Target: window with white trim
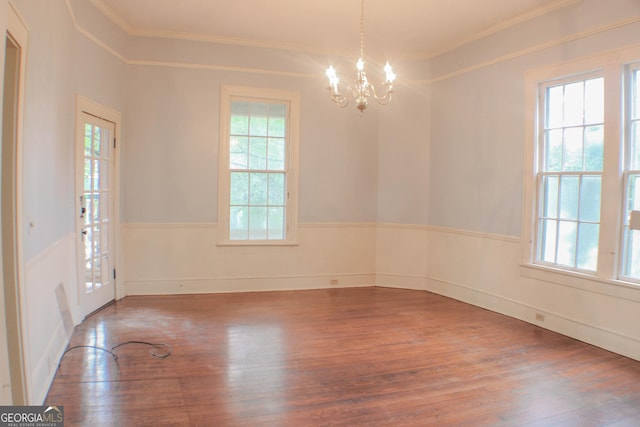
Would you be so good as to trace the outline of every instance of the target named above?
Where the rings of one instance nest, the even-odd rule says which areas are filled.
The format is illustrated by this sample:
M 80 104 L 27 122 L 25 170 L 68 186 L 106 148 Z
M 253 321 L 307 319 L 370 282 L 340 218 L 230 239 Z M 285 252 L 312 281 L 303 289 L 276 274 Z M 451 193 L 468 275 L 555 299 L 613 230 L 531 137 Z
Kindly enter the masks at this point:
M 299 97 L 296 92 L 233 86 L 223 86 L 221 93 L 220 145 L 219 162 L 218 239 L 220 244 L 295 244 L 297 227 L 297 184 Z
M 538 177 L 539 195 L 538 233 L 536 258 L 538 262 L 580 270 L 595 271 L 597 267 L 602 178 L 604 160 L 604 99 L 603 76 L 550 83 L 542 86 L 541 119 L 539 169 Z
M 625 187 L 623 231 L 622 268 L 622 277 L 640 280 L 640 64 L 628 68 L 629 81 L 628 85 L 630 89 L 628 98 L 627 107 L 628 114 L 626 122 L 627 126 L 627 143 L 625 160 L 624 183 Z
M 584 72 L 580 72 L 581 61 L 533 72 L 528 77 L 528 111 L 532 120 L 526 129 L 536 136 L 526 156 L 527 160 L 525 182 L 525 211 L 532 215 L 523 222 L 523 239 L 531 244 L 525 245 L 524 264 L 602 280 L 640 283 L 640 65 L 627 60 L 640 57 L 640 52 L 631 50 L 619 52 L 618 62 L 610 56 L 584 59 Z

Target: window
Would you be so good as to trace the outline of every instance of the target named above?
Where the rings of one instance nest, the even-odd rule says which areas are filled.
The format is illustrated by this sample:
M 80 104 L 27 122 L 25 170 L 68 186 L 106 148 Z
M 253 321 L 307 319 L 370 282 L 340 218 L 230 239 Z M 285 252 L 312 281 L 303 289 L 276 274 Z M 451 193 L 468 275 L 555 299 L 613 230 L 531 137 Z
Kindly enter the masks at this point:
M 603 77 L 597 77 L 575 81 L 555 83 L 543 86 L 542 116 L 540 137 L 539 208 L 537 261 L 579 270 L 595 271 L 597 267 L 604 146 L 604 98 Z
M 532 119 L 527 124 L 528 143 L 525 168 L 525 214 L 523 227 L 523 251 L 524 265 L 547 271 L 594 278 L 601 282 L 621 281 L 640 284 L 640 164 L 640 62 L 633 62 L 640 57 L 638 48 L 630 48 L 618 52 L 533 71 L 527 75 L 527 115 Z
M 222 86 L 221 105 L 219 172 L 219 225 L 218 229 L 219 243 L 226 244 L 294 244 L 296 240 L 297 218 L 297 172 L 299 96 L 294 92 L 230 86 Z
M 640 216 L 640 70 L 640 66 L 629 67 L 630 85 L 630 93 L 628 99 L 627 144 L 624 180 L 625 186 L 625 203 L 623 227 L 623 240 L 622 275 L 627 278 L 640 279 L 640 231 L 637 224 L 630 228 L 630 220 L 632 216 L 636 217 Z

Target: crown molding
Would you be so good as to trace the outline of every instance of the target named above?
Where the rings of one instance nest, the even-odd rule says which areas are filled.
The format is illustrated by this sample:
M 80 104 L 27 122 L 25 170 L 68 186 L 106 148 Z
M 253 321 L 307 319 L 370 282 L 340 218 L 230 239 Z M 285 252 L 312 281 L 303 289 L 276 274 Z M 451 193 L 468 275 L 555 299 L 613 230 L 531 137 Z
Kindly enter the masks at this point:
M 146 60 L 140 60 L 124 59 L 124 62 L 130 65 L 138 65 L 176 68 L 195 69 L 199 69 L 219 71 L 227 71 L 252 74 L 275 75 L 279 76 L 303 78 L 318 78 L 318 75 L 309 73 L 291 72 L 275 70 L 255 68 L 208 64 L 202 64 L 177 62 Z
M 407 84 L 427 85 L 448 79 L 533 53 L 633 24 L 640 23 L 640 16 L 635 16 L 624 20 L 601 26 L 519 50 L 437 76 L 424 79 L 406 80 Z M 204 69 L 287 76 L 287 77 L 318 78 L 316 74 L 290 72 L 255 68 L 207 64 L 184 63 L 147 60 L 139 60 L 128 58 L 98 38 L 89 31 L 78 24 L 69 0 L 64 0 L 73 23 L 77 31 L 126 64 L 183 68 Z M 495 26 L 476 36 L 477 39 L 501 30 L 560 8 L 584 1 L 582 0 L 564 0 L 559 3 L 534 10 L 526 14 Z M 193 34 L 181 34 L 183 39 L 209 42 L 255 46 L 254 42 L 241 39 L 229 39 Z M 146 33 L 142 31 L 135 31 L 121 18 L 118 26 L 128 33 L 126 34 L 153 37 L 176 38 L 176 33 Z M 89 0 L 93 5 L 104 4 L 102 0 Z M 401 57 L 406 60 L 418 60 L 419 56 Z M 274 45 L 265 42 L 259 46 L 274 48 Z M 470 37 L 458 45 L 461 46 L 472 41 Z M 300 51 L 308 51 L 300 47 Z
M 119 14 L 102 0 L 89 0 L 95 7 L 114 23 L 124 31 L 128 34 L 130 34 L 135 31 L 135 28 Z
M 258 39 L 249 39 L 211 34 L 170 31 L 160 31 L 134 27 L 103 0 L 89 0 L 92 4 L 126 33 L 131 36 L 185 40 L 212 43 L 225 45 L 264 48 L 327 55 L 333 54 L 343 56 L 351 56 L 345 52 L 332 51 L 315 47 L 299 45 L 291 43 L 277 42 Z M 430 52 L 398 55 L 398 60 L 416 60 L 433 58 L 477 40 L 535 18 L 583 1 L 584 0 L 561 0 L 550 4 L 544 5 L 493 26 L 467 37 L 462 38 L 440 49 Z
M 561 1 L 539 7 L 524 13 L 513 18 L 499 23 L 472 35 L 461 39 L 433 52 L 430 54 L 417 59 L 431 59 L 471 43 L 517 25 L 566 7 L 582 2 L 584 0 L 561 0 Z
M 433 83 L 448 79 L 480 69 L 485 68 L 503 62 L 527 55 L 575 41 L 630 25 L 640 23 L 640 16 L 636 16 L 625 20 L 605 25 L 557 39 L 547 42 L 535 45 L 531 47 L 512 52 L 508 54 L 497 57 L 493 59 L 462 68 L 424 81 L 422 82 Z
M 90 0 L 91 3 L 109 19 L 125 32 L 128 36 L 155 38 L 160 38 L 193 41 L 234 46 L 241 46 L 274 49 L 298 52 L 302 52 L 318 54 L 329 54 L 328 50 L 288 43 L 281 43 L 258 39 L 250 39 L 217 35 L 213 34 L 195 33 L 172 31 L 162 31 L 139 28 L 133 26 L 112 8 L 102 0 Z M 332 52 L 343 56 L 345 52 Z
M 327 50 L 320 49 L 293 44 L 287 43 L 280 43 L 257 39 L 248 39 L 198 33 L 179 32 L 171 31 L 159 31 L 139 29 L 135 29 L 127 33 L 131 36 L 154 38 L 160 38 L 193 41 L 234 46 L 241 46 L 283 50 L 287 51 L 311 53 L 316 54 L 330 54 Z M 100 0 L 91 0 L 94 1 L 102 1 Z

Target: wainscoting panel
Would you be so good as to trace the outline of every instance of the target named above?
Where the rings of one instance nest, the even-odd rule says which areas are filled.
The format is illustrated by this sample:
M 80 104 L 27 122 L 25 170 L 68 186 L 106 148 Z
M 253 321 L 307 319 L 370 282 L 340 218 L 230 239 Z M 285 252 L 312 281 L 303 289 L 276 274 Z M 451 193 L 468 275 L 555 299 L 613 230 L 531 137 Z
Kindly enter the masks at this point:
M 378 224 L 377 233 L 376 284 L 380 286 L 405 288 L 409 289 L 424 290 L 426 285 L 426 276 L 428 265 L 428 246 L 429 228 L 425 226 L 394 224 Z
M 300 224 L 298 246 L 218 246 L 215 223 L 188 224 L 126 224 L 123 228 L 123 246 L 126 273 L 125 286 L 128 295 L 229 292 L 360 286 L 372 286 L 375 282 L 376 225 L 367 223 L 336 223 Z
M 380 224 L 378 230 L 376 284 L 380 286 L 422 289 L 462 301 L 532 323 L 635 359 L 640 361 L 640 332 L 637 327 L 640 322 L 640 287 L 627 286 L 573 278 L 569 285 L 555 279 L 553 274 L 531 270 L 520 265 L 521 244 L 519 238 L 420 225 Z
M 28 396 L 29 404 L 40 404 L 44 399 L 54 375 L 60 358 L 68 344 L 68 340 L 63 321 L 63 317 L 56 296 L 56 289 L 60 284 L 64 285 L 73 323 L 77 324 L 81 321 L 78 300 L 76 261 L 75 234 L 71 233 L 50 246 L 40 254 L 25 263 L 23 286 L 24 298 L 27 303 L 23 313 L 26 361 Z

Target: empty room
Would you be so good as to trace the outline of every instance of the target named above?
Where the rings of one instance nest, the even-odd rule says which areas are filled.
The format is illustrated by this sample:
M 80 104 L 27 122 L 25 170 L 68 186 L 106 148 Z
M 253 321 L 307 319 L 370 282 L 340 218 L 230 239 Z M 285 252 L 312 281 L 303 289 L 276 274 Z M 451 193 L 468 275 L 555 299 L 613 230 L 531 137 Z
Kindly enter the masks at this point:
M 640 2 L 636 0 L 334 0 L 312 1 L 274 0 L 0 0 L 0 24 L 4 29 L 1 176 L 0 413 L 26 406 L 57 412 L 67 426 L 402 426 L 640 426 Z

